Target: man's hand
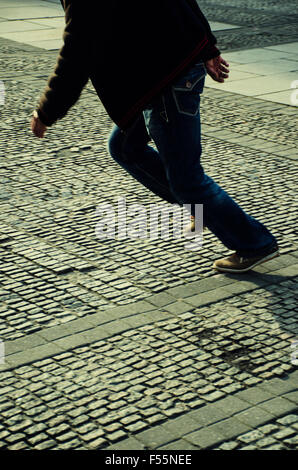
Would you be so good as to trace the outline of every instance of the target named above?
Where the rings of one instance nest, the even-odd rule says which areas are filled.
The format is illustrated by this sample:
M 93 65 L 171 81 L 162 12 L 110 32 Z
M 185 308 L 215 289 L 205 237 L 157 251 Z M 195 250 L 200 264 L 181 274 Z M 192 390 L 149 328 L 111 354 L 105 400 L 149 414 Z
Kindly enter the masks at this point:
M 222 83 L 229 77 L 229 64 L 220 56 L 217 57 L 209 60 L 205 63 L 205 65 L 208 73 L 214 81 L 216 81 Z
M 39 118 L 36 112 L 34 112 L 33 115 L 31 122 L 31 127 L 32 131 L 36 137 L 41 138 L 43 138 L 45 133 L 47 129 L 47 126 L 44 125 Z

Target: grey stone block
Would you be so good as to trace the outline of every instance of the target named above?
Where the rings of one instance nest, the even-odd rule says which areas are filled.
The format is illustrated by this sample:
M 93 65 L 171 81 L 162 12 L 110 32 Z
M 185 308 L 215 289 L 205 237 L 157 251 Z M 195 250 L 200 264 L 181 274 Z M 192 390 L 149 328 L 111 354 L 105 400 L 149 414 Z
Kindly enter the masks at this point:
M 8 364 L 6 361 L 4 364 L 0 364 L 0 373 L 3 372 L 7 371 L 13 368 L 13 366 Z
M 220 287 L 234 283 L 235 281 L 234 279 L 222 274 L 215 274 L 215 275 L 209 278 L 197 281 L 195 281 L 189 285 L 195 292 L 193 293 L 201 293 L 210 291 Z
M 126 323 L 131 326 L 132 329 L 135 328 L 146 325 L 149 323 L 150 323 L 150 318 L 145 314 L 136 314 L 136 315 L 125 317 L 125 323 Z
M 282 267 L 287 267 L 293 265 L 297 265 L 297 258 L 295 255 L 295 251 L 294 253 L 286 254 L 282 255 L 276 259 Z
M 190 310 L 190 308 L 189 304 L 186 303 L 181 301 L 182 302 L 177 301 L 179 302 L 175 302 L 167 306 L 166 309 L 168 311 L 174 315 L 178 315 L 179 314 L 184 313 Z
M 216 407 L 216 403 L 215 405 L 208 405 L 197 410 L 192 411 L 188 413 L 188 417 L 199 424 L 201 426 L 206 426 L 212 423 L 214 423 L 218 421 L 227 417 L 227 412 L 223 409 Z
M 293 392 L 289 392 L 282 396 L 284 398 L 296 404 L 297 406 L 298 404 L 298 391 L 291 391 Z
M 148 319 L 148 324 L 163 320 L 165 320 L 173 317 L 173 314 L 170 313 L 162 310 L 152 310 L 154 311 L 146 312 L 146 316 Z
M 176 299 L 183 299 L 191 296 L 196 294 L 196 289 L 194 285 L 193 287 L 193 283 L 185 285 L 184 285 L 168 289 L 167 293 Z
M 263 438 L 264 436 L 264 435 L 261 431 L 257 430 L 253 430 L 251 431 L 246 433 L 240 436 L 238 436 L 238 440 L 246 444 L 249 444 Z
M 287 277 L 291 277 L 296 276 L 298 275 L 298 264 L 294 264 L 296 265 L 293 265 L 276 270 L 275 270 L 272 272 L 276 275 Z M 272 263 L 274 261 L 273 259 Z
M 159 307 L 163 307 L 172 303 L 176 301 L 176 299 L 171 295 L 167 292 L 162 292 L 164 293 L 157 294 L 150 297 L 147 300 L 155 306 Z
M 105 312 L 109 317 L 111 321 L 116 320 L 130 316 L 133 314 L 138 314 L 147 312 L 155 309 L 150 303 L 144 300 L 145 301 L 140 301 L 125 305 L 125 306 L 114 307 L 107 310 Z M 95 318 L 100 322 L 100 318 L 101 312 L 100 313 L 92 315 L 92 319 Z
M 98 326 L 110 322 L 114 320 L 117 320 L 122 317 L 120 317 L 119 312 L 115 311 L 117 309 L 113 308 L 110 308 L 105 311 L 101 311 L 97 313 L 85 317 L 88 321 L 90 323 L 94 326 Z
M 221 421 L 212 425 L 207 428 L 212 431 L 213 431 L 218 434 L 223 435 L 224 435 L 226 439 L 230 439 L 234 438 L 243 433 L 247 432 L 251 430 L 251 427 L 244 423 L 238 420 L 234 417 L 233 417 L 226 420 Z
M 246 401 L 251 404 L 257 404 L 265 401 L 274 398 L 274 395 L 258 387 L 254 387 L 249 389 L 241 391 L 237 393 L 237 398 L 239 398 L 242 400 Z
M 200 294 L 185 299 L 185 303 L 186 302 L 196 307 L 202 306 L 205 305 L 219 301 L 232 296 L 231 292 L 227 292 L 225 288 L 221 287 L 216 289 Z
M 276 423 L 287 426 L 292 426 L 290 425 L 294 424 L 298 422 L 298 414 L 289 414 L 284 417 L 277 420 L 276 419 Z
M 109 333 L 106 329 L 106 324 L 103 324 L 105 325 L 94 327 L 89 330 L 79 334 L 78 336 L 80 336 L 88 342 L 85 344 L 89 344 L 92 342 L 101 340 L 106 338 L 110 336 L 110 331 Z
M 267 391 L 273 395 L 278 396 L 282 395 L 288 392 L 295 391 L 297 388 L 297 383 L 293 374 L 291 374 L 288 379 L 282 380 L 284 379 L 281 379 L 275 378 L 266 382 L 263 382 L 259 387 L 264 390 Z M 295 374 L 296 370 L 294 373 Z M 293 380 L 292 378 L 293 375 Z
M 214 410 L 218 409 L 222 412 L 225 417 L 228 417 L 233 415 L 241 411 L 243 411 L 248 409 L 252 406 L 246 401 L 241 399 L 238 395 L 240 392 L 238 392 L 237 395 L 230 396 L 223 399 L 213 405 Z
M 225 287 L 226 291 L 231 293 L 234 294 L 238 294 L 251 291 L 256 289 L 261 286 L 260 285 L 260 278 L 257 285 L 255 282 L 251 281 L 240 281 L 236 283 L 230 284 L 226 286 Z M 268 282 L 264 281 L 263 281 L 263 285 L 264 285 Z
M 55 327 L 49 328 L 41 332 L 40 334 L 44 339 L 48 341 L 52 341 L 61 338 L 73 335 L 75 333 L 79 333 L 93 328 L 93 324 L 88 322 L 86 319 L 78 319 Z
M 137 435 L 137 439 L 147 447 L 151 449 L 155 449 L 160 446 L 174 441 L 177 437 L 171 433 L 162 425 L 142 432 Z
M 8 356 L 17 352 L 23 351 L 29 348 L 36 347 L 46 343 L 46 340 L 39 334 L 32 334 L 22 338 L 11 341 L 6 341 L 5 344 L 5 355 Z
M 184 436 L 184 440 L 185 440 L 198 447 L 201 449 L 207 449 L 211 447 L 224 441 L 225 440 L 225 436 L 216 432 L 214 430 L 207 427 L 207 428 L 202 429 L 186 435 Z
M 80 333 L 73 335 L 64 337 L 56 340 L 55 343 L 60 349 L 60 353 L 62 349 L 63 351 L 70 350 L 77 347 L 89 344 L 90 343 L 90 339 L 89 339 L 84 335 Z
M 15 367 L 26 364 L 29 364 L 35 361 L 51 357 L 62 352 L 62 348 L 58 344 L 52 343 L 47 344 L 43 345 L 24 351 L 13 354 L 7 357 L 7 361 L 8 365 Z
M 118 334 L 131 329 L 132 327 L 130 323 L 127 323 L 123 320 L 119 320 L 121 321 L 115 321 L 108 323 L 104 325 L 104 330 L 111 336 Z
M 189 433 L 197 430 L 201 428 L 203 426 L 189 416 L 189 412 L 187 414 L 171 420 L 163 424 L 164 428 L 166 429 L 176 437 L 181 437 L 187 433 Z
M 259 406 L 255 406 L 246 411 L 244 411 L 235 415 L 236 419 L 253 428 L 267 423 L 274 419 L 274 414 L 270 412 L 270 407 L 269 410 L 266 406 L 266 410 L 260 407 L 264 404 L 260 404 Z M 270 402 L 266 402 L 264 403 L 268 403 Z
M 198 446 L 196 446 L 190 443 L 183 439 L 179 439 L 179 440 L 174 441 L 165 445 L 158 447 L 159 450 L 179 450 L 183 451 L 192 450 L 197 450 L 198 448 Z
M 274 433 L 273 437 L 276 439 L 280 440 L 284 440 L 286 438 L 293 437 L 298 434 L 296 432 L 296 431 L 292 429 L 288 429 L 286 428 L 276 433 Z
M 105 450 L 115 450 L 119 451 L 136 450 L 144 450 L 144 444 L 139 441 L 134 437 L 133 436 L 118 442 L 118 443 L 111 446 L 106 447 Z

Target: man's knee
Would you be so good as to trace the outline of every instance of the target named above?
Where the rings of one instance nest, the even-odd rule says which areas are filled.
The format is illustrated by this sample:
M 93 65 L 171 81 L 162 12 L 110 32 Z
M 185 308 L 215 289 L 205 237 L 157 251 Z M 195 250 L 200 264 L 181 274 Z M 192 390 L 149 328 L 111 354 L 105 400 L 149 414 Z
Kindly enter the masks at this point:
M 120 129 L 114 129 L 109 139 L 108 144 L 108 148 L 110 155 L 118 162 L 125 160 L 124 151 L 125 135 L 122 133 Z
M 202 203 L 201 198 L 203 199 L 204 195 L 212 192 L 212 180 L 206 175 L 201 167 L 197 167 L 192 173 L 191 177 L 182 177 L 176 171 L 174 175 L 169 174 L 169 183 L 171 190 L 172 194 L 174 194 L 177 200 L 183 203 L 193 200 L 195 194 L 197 204 L 198 203 Z

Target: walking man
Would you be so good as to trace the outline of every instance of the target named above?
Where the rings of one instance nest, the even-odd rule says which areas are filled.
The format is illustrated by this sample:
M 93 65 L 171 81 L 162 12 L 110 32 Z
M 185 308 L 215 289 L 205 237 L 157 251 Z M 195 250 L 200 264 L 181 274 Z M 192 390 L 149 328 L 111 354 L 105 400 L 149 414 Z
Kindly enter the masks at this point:
M 43 137 L 47 128 L 66 115 L 67 111 L 76 103 L 86 83 L 90 79 L 107 112 L 115 124 L 109 140 L 109 152 L 116 162 L 147 188 L 168 202 L 178 204 L 204 204 L 204 225 L 210 229 L 233 254 L 214 263 L 213 268 L 222 272 L 245 272 L 257 265 L 278 256 L 278 247 L 275 238 L 261 223 L 245 213 L 225 191 L 205 173 L 200 161 L 201 153 L 200 101 L 207 72 L 217 82 L 223 83 L 229 74 L 229 64 L 222 58 L 209 24 L 197 4 L 196 0 L 113 0 L 97 2 L 74 0 L 60 0 L 65 11 L 66 23 L 63 46 L 60 51 L 55 70 L 48 83 L 31 121 L 32 132 L 38 137 Z M 148 145 L 151 139 L 156 145 L 157 151 Z

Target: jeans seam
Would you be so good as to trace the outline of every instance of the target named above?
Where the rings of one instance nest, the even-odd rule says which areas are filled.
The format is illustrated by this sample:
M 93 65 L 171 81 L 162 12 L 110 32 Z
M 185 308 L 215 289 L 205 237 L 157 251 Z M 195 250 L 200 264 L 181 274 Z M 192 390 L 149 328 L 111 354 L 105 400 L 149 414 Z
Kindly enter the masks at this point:
M 177 107 L 177 109 L 179 113 L 193 117 L 196 117 L 199 111 L 200 107 L 200 99 L 197 108 L 194 114 L 187 111 L 183 111 L 179 104 L 175 91 L 181 91 L 185 93 L 191 92 L 193 90 L 191 89 L 180 89 L 173 87 L 172 88 L 172 94 Z M 197 93 L 200 95 L 201 95 L 201 93 Z
M 157 185 L 163 189 L 165 189 L 169 192 L 170 192 L 173 197 L 175 197 L 170 190 L 170 188 L 164 185 L 154 178 L 151 174 L 146 172 L 142 167 L 135 163 L 135 164 L 138 168 L 140 170 L 147 176 L 154 181 Z

